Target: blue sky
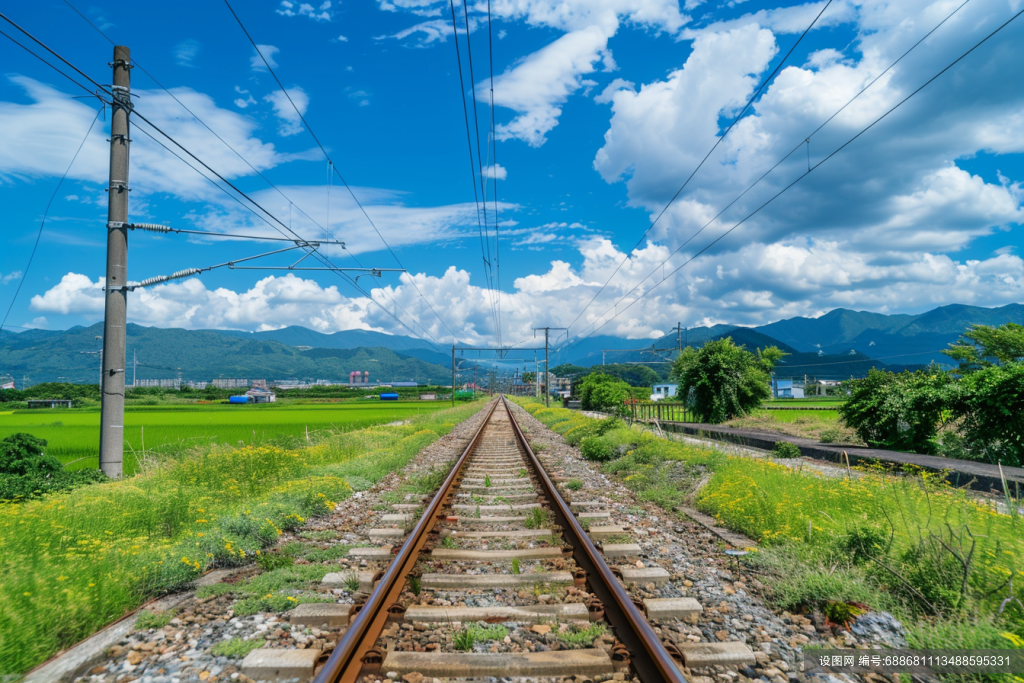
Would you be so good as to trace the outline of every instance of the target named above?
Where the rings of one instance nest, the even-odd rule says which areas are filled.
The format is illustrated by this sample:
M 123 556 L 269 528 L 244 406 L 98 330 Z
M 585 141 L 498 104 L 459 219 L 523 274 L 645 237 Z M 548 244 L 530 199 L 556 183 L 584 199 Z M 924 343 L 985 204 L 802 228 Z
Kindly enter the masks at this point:
M 572 326 L 573 337 L 596 332 L 643 339 L 683 324 L 757 324 L 844 307 L 885 312 L 915 312 L 954 302 L 993 306 L 1023 300 L 1024 264 L 1019 256 L 1024 144 L 1024 17 L 1014 23 L 744 224 L 691 261 L 691 257 L 1021 9 L 1021 0 L 970 0 L 930 37 L 723 215 L 700 232 L 700 228 L 963 1 L 833 2 L 776 77 L 634 252 L 633 246 L 824 4 L 653 0 L 491 0 L 497 161 L 501 278 L 501 336 L 507 343 L 525 339 L 535 325 Z M 362 327 L 449 341 L 493 342 L 497 338 L 482 257 L 471 173 L 490 166 L 487 2 L 468 4 L 483 162 L 469 157 L 449 5 L 433 0 L 351 0 L 310 3 L 239 1 L 234 8 L 408 273 L 361 280 L 372 301 L 331 273 L 219 270 L 131 294 L 129 320 L 148 325 L 255 330 L 298 323 L 325 332 Z M 328 188 L 327 162 L 224 5 L 186 1 L 173 4 L 73 3 L 246 159 L 241 161 L 138 68 L 132 74 L 137 109 L 306 238 L 321 236 L 326 221 L 361 264 L 392 269 L 398 265 L 336 178 Z M 96 123 L 52 207 L 34 265 L 23 275 L 45 205 L 97 112 L 93 99 L 5 38 L 0 44 L 0 196 L 4 209 L 0 296 L 5 308 L 22 277 L 25 283 L 7 324 L 57 329 L 101 320 L 108 122 Z M 138 130 L 133 133 L 130 219 L 228 233 L 277 234 Z M 9 16 L 98 81 L 110 82 L 111 45 L 65 3 L 48 1 L 14 7 Z M 243 257 L 273 248 L 256 242 L 131 234 L 129 272 L 134 280 Z M 471 97 L 465 29 L 459 28 L 466 96 Z M 354 267 L 349 254 L 327 249 L 332 261 Z M 258 168 L 285 196 L 270 188 L 245 162 Z

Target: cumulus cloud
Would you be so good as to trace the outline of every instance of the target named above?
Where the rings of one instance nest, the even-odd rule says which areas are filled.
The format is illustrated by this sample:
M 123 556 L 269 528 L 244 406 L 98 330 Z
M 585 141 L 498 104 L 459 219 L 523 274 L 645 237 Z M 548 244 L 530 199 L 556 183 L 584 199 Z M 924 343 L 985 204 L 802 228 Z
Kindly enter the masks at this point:
M 279 120 L 279 133 L 283 136 L 290 136 L 298 134 L 303 130 L 303 126 L 300 115 L 304 115 L 308 107 L 309 97 L 301 87 L 295 86 L 288 90 L 288 95 L 278 89 L 263 97 L 264 101 L 271 103 L 275 114 Z
M 507 169 L 498 164 L 486 166 L 482 169 L 483 176 L 486 178 L 501 180 L 505 180 L 507 177 Z

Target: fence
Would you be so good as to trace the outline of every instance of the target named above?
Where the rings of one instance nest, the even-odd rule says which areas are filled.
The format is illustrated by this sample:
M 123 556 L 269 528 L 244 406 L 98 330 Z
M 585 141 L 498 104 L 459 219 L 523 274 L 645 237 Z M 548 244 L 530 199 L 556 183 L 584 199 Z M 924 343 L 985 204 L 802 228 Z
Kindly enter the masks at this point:
M 630 407 L 633 420 L 648 421 L 653 420 L 675 422 L 693 422 L 693 416 L 684 403 L 659 401 L 660 402 L 634 402 Z

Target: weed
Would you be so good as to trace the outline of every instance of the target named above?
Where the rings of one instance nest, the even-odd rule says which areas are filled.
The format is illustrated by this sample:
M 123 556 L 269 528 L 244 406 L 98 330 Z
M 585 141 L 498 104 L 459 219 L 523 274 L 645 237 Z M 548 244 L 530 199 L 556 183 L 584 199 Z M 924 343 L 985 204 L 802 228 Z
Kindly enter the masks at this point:
M 511 572 L 513 575 L 517 575 L 521 573 L 521 563 L 520 558 L 517 557 L 512 559 L 511 566 Z
M 566 488 L 573 491 L 580 491 L 583 487 L 583 481 L 577 478 L 574 478 L 569 480 L 566 484 Z
M 349 592 L 354 593 L 359 590 L 360 583 L 359 578 L 357 574 L 349 574 L 345 579 L 345 587 Z
M 292 555 L 281 552 L 270 552 L 261 554 L 257 558 L 257 564 L 265 571 L 270 571 L 294 564 L 296 558 Z
M 528 476 L 528 471 L 524 468 L 518 470 L 516 477 L 518 478 L 524 478 Z
M 456 632 L 453 636 L 453 647 L 459 651 L 468 651 L 472 650 L 476 641 L 474 630 L 467 628 Z
M 472 624 L 453 635 L 453 645 L 457 650 L 464 651 L 471 651 L 477 642 L 493 640 L 502 640 L 509 634 L 508 629 L 499 625 L 492 625 L 486 626 L 478 624 Z
M 409 590 L 416 596 L 419 596 L 422 589 L 421 578 L 413 576 L 408 579 Z
M 819 432 L 818 436 L 820 443 L 827 444 L 838 442 L 842 439 L 842 431 L 836 427 L 828 427 L 830 428 L 823 429 Z
M 484 483 L 485 487 L 491 487 L 491 480 L 489 475 L 485 475 Z
M 154 613 L 147 610 L 144 610 L 139 613 L 135 623 L 135 629 L 139 630 L 160 629 L 167 625 L 174 617 L 174 611 L 158 612 Z
M 604 623 L 596 622 L 584 627 L 574 624 L 570 625 L 569 630 L 563 633 L 558 633 L 558 639 L 563 643 L 573 649 L 590 647 L 594 640 L 607 632 Z
M 445 536 L 442 540 L 441 544 L 443 548 L 450 549 L 457 549 L 457 542 L 453 537 L 449 536 Z
M 211 654 L 217 656 L 221 656 L 243 658 L 254 650 L 262 646 L 263 642 L 257 639 L 249 640 L 245 640 L 238 638 L 227 639 L 219 642 L 211 648 Z
M 542 508 L 533 508 L 527 513 L 524 525 L 527 529 L 540 529 L 547 528 L 549 524 L 549 515 L 548 511 Z
M 801 452 L 798 446 L 789 442 L 783 441 L 778 441 L 775 444 L 771 452 L 774 457 L 788 459 L 801 457 Z

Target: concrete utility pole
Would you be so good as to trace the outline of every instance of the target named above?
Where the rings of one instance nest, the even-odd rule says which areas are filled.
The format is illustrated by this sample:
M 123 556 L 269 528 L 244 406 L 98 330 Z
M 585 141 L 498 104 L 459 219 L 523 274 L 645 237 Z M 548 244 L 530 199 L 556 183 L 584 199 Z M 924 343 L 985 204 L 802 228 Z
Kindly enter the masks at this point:
M 550 388 L 548 385 L 548 378 L 550 374 L 549 357 L 549 334 L 552 329 L 558 331 L 563 330 L 567 332 L 569 328 L 553 327 L 533 328 L 535 333 L 540 330 L 544 330 L 545 336 L 545 395 L 545 403 L 546 407 L 550 407 Z M 538 376 L 538 387 L 539 385 L 539 374 Z
M 122 476 L 126 343 L 127 256 L 129 159 L 130 67 L 130 49 L 124 46 L 114 46 L 113 73 L 108 204 L 108 230 L 105 289 L 105 308 L 102 365 L 100 452 L 100 468 L 107 476 L 117 479 Z
M 456 377 L 455 350 L 455 346 L 453 342 L 452 349 L 452 405 L 454 408 L 455 402 L 455 389 Z
M 680 355 L 682 351 L 681 328 L 682 329 L 681 322 L 680 321 L 677 325 L 677 347 Z

